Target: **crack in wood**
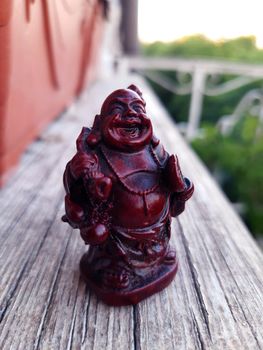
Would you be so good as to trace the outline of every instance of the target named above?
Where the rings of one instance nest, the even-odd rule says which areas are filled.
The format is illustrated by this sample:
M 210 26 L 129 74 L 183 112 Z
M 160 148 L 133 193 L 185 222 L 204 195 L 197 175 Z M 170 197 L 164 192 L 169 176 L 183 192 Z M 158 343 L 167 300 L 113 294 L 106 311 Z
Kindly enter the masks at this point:
M 67 250 L 72 234 L 72 232 L 68 237 L 67 241 L 60 263 L 59 263 L 52 282 L 47 298 L 46 304 L 44 309 L 40 323 L 38 328 L 36 337 L 34 342 L 34 346 L 33 348 L 34 350 L 38 350 L 40 345 L 40 342 L 42 337 L 43 331 L 45 328 L 45 323 L 48 311 L 51 304 L 52 299 L 58 279 L 63 263 L 65 259 Z
M 96 349 L 95 347 L 96 331 L 97 322 L 98 310 L 98 304 L 99 302 L 97 297 L 95 297 L 96 299 L 96 305 L 95 316 L 95 320 L 93 330 L 93 338 L 92 336 L 93 342 L 91 350 L 92 349 Z
M 239 302 L 239 305 L 245 320 L 257 344 L 258 348 L 259 349 L 261 350 L 262 348 L 257 337 L 257 335 L 254 330 L 253 325 L 251 325 L 249 320 L 248 320 L 246 315 L 241 304 Z
M 199 343 L 198 345 L 199 349 L 204 350 L 205 350 L 206 347 L 205 347 L 203 338 L 202 337 L 201 332 L 198 325 L 195 315 L 192 309 L 190 307 L 190 312 L 191 312 L 193 327 L 195 335 L 196 333 L 197 339 Z
M 206 254 L 206 255 L 210 262 L 218 282 L 224 295 L 224 297 L 228 306 L 233 319 L 235 322 L 237 321 L 234 315 L 231 304 L 229 301 L 229 300 L 225 293 L 224 287 L 222 283 L 216 267 L 210 254 L 205 241 L 203 241 L 203 246 L 205 250 Z M 202 233 L 198 230 L 200 234 Z
M 133 330 L 134 346 L 134 350 L 141 350 L 140 341 L 139 342 L 140 336 L 140 324 L 139 317 L 138 312 L 139 314 L 138 307 L 139 306 L 134 305 L 133 308 Z
M 191 276 L 196 294 L 198 304 L 203 320 L 205 324 L 208 335 L 211 341 L 211 335 L 209 323 L 209 315 L 203 298 L 202 293 L 198 279 L 198 275 L 196 270 L 193 264 L 191 254 L 189 247 L 189 244 L 186 238 L 184 233 L 183 228 L 179 220 L 180 219 L 177 219 L 181 234 L 183 244 L 185 249 L 186 257 L 189 267 Z
M 213 261 L 208 253 L 207 248 L 205 245 L 206 249 L 207 255 L 212 265 L 215 272 L 215 274 L 220 285 L 222 291 L 223 291 L 225 299 L 231 314 L 234 321 L 237 322 L 236 318 L 233 312 L 233 307 L 230 302 L 229 299 L 225 293 L 224 287 L 221 281 Z M 259 348 L 260 350 L 261 348 L 256 335 L 254 332 L 253 328 L 248 321 L 241 304 L 238 301 L 238 299 L 236 295 L 234 294 L 239 307 L 239 310 L 241 310 L 246 321 L 252 333 Z M 229 268 L 225 260 L 226 259 L 222 259 L 225 261 L 227 267 Z M 234 281 L 234 277 L 230 271 L 233 279 Z M 235 283 L 237 286 L 236 280 Z
M 81 344 L 83 345 L 85 341 L 87 333 L 87 327 L 88 321 L 87 323 L 88 318 L 88 314 L 89 310 L 91 297 L 88 286 L 86 285 L 85 291 L 85 295 L 89 294 L 88 295 L 88 300 L 87 307 L 85 309 L 83 326 L 82 327 L 82 333 Z
M 230 312 L 234 321 L 237 322 L 237 321 L 233 312 L 233 308 L 225 292 L 225 290 L 220 278 L 218 272 L 208 251 L 205 243 L 204 242 L 204 246 L 206 250 L 207 256 L 212 266 L 216 276 L 218 282 L 224 295 L 225 300 L 228 306 Z
M 73 319 L 71 323 L 70 329 L 68 342 L 67 349 L 67 350 L 71 350 L 72 349 L 73 341 L 73 336 L 75 327 L 76 319 L 76 301 L 78 293 L 76 293 L 75 301 L 74 305 L 73 314 Z M 78 292 L 78 289 L 77 290 Z
M 230 312 L 234 321 L 237 322 L 236 318 L 233 312 L 233 307 L 229 301 L 229 300 L 225 292 L 225 289 L 218 274 L 217 270 L 209 253 L 206 245 L 204 241 L 203 242 L 206 251 L 206 255 L 208 258 L 212 266 L 216 276 L 219 283 Z M 215 234 L 211 234 L 211 238 L 215 244 L 220 255 L 226 267 L 229 272 L 236 287 L 241 295 L 243 294 L 229 265 L 225 257 L 220 248 L 216 239 Z M 238 308 L 242 313 L 245 320 L 257 344 L 259 349 L 262 349 L 256 334 L 253 327 L 247 317 L 246 313 L 245 313 L 241 303 L 240 304 L 238 296 L 234 293 L 236 302 L 237 302 L 239 308 Z M 203 210 L 205 211 L 201 210 L 201 215 L 203 219 L 203 223 L 207 225 L 207 229 L 211 230 L 211 226 L 208 227 L 205 217 L 202 213 L 207 211 Z M 247 266 L 250 267 L 242 253 L 238 247 L 236 245 L 236 249 L 238 250 L 240 256 L 242 256 L 245 261 Z M 229 231 L 228 230 L 226 226 L 222 224 L 222 225 L 227 233 Z M 252 272 L 254 276 L 254 271 L 250 271 Z
M 1 308 L 0 313 L 0 325 L 12 301 L 12 299 L 19 285 L 22 278 L 28 269 L 29 263 L 31 262 L 30 266 L 32 266 L 36 260 L 39 252 L 45 241 L 48 235 L 50 229 L 52 225 L 53 221 L 56 216 L 57 210 L 61 205 L 62 197 L 60 197 L 58 201 L 54 211 L 55 215 L 54 214 L 53 220 L 50 220 L 50 224 L 47 228 L 41 239 L 36 251 L 35 250 L 35 246 L 34 248 L 26 261 L 25 262 L 20 273 L 17 278 L 13 288 L 8 294 L 8 296 L 7 300 L 2 303 L 6 303 L 5 304 L 4 308 Z
M 14 295 L 19 285 L 25 271 L 27 266 L 30 259 L 28 259 L 22 268 L 19 274 L 13 287 L 8 294 L 8 295 L 7 299 L 3 301 L 3 305 L 1 306 L 0 313 L 0 325 L 3 320 L 4 316 L 5 316 L 8 309 L 12 301 Z

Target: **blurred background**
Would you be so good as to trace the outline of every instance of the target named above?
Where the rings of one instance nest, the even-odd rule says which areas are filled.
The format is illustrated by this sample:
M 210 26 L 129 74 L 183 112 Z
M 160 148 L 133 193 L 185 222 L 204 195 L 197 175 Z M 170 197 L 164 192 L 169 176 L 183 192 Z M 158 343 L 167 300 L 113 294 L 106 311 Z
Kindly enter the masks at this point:
M 147 79 L 185 138 L 205 163 L 253 234 L 259 241 L 263 236 L 263 49 L 263 34 L 261 22 L 263 5 L 261 0 L 219 0 L 184 0 L 131 0 L 44 0 L 38 1 L 2 0 L 0 7 L 0 158 L 0 185 L 5 184 L 25 149 L 42 131 L 50 122 L 71 105 L 74 98 L 98 79 L 110 78 L 125 69 L 137 72 Z
M 263 78 L 261 65 L 263 64 L 263 32 L 260 24 L 263 5 L 260 0 L 241 1 L 213 0 L 188 0 L 184 1 L 164 0 L 156 1 L 138 0 L 138 29 L 140 44 L 140 51 L 143 56 L 155 59 L 154 69 L 144 67 L 141 72 L 149 81 L 159 97 L 182 132 L 208 167 L 251 231 L 260 240 L 263 236 L 263 124 Z M 165 62 L 171 67 L 164 67 Z

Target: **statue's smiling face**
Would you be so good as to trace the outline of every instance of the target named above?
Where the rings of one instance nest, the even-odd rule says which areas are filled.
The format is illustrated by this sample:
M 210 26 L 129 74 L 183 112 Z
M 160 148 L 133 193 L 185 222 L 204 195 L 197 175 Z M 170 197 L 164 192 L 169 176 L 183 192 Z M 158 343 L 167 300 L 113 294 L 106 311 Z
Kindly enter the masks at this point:
M 124 151 L 131 152 L 140 150 L 152 140 L 152 127 L 150 119 L 145 115 L 145 103 L 137 93 L 128 89 L 124 89 L 122 90 L 117 90 L 107 98 L 103 104 L 101 112 L 102 118 L 102 133 L 103 141 L 109 146 Z

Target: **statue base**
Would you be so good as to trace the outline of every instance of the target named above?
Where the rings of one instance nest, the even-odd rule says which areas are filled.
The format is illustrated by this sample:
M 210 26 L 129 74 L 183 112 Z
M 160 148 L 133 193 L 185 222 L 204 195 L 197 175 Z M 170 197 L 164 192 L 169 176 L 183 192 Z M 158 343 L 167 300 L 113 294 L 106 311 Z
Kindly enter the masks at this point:
M 141 268 L 137 274 L 129 275 L 128 282 L 125 286 L 125 278 L 123 278 L 124 283 L 120 286 L 120 281 L 110 284 L 105 283 L 105 272 L 113 280 L 116 275 L 113 268 L 107 272 L 107 269 L 94 271 L 94 265 L 90 260 L 88 251 L 81 259 L 80 264 L 80 271 L 90 289 L 105 303 L 112 306 L 117 306 L 134 305 L 146 298 L 166 288 L 172 281 L 176 274 L 178 267 L 178 263 L 177 259 L 172 263 L 167 264 L 163 263 L 146 268 Z M 120 274 L 120 270 L 118 267 L 118 271 Z

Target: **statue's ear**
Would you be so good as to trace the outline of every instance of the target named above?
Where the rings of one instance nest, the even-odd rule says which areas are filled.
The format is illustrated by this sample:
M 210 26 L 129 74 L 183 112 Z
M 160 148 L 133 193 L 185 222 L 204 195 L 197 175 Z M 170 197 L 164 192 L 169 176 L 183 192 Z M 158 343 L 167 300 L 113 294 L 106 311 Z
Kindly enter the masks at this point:
M 86 140 L 87 145 L 92 148 L 95 148 L 101 140 L 101 137 L 99 133 L 95 132 L 92 131 L 87 137 Z
M 152 146 L 155 148 L 159 145 L 160 141 L 157 137 L 153 134 L 151 142 L 152 142 Z
M 84 152 L 85 152 L 86 148 L 86 143 L 85 143 L 87 138 L 91 131 L 91 129 L 86 127 L 83 127 L 81 132 L 76 141 L 76 143 L 77 151 Z
M 92 148 L 96 147 L 97 145 L 101 140 L 100 127 L 101 119 L 101 115 L 96 115 L 94 121 L 92 128 L 90 132 L 87 136 L 86 139 L 86 143 Z
M 131 90 L 135 91 L 139 96 L 143 99 L 141 90 L 136 86 L 136 85 L 132 84 L 128 86 L 128 89 Z

